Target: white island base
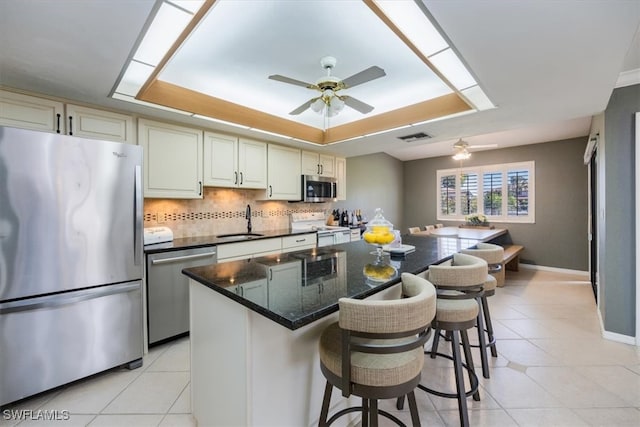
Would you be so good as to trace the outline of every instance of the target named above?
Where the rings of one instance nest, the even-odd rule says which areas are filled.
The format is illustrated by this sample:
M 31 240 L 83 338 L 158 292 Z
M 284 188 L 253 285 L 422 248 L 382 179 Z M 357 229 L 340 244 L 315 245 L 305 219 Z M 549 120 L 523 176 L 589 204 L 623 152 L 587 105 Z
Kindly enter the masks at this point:
M 331 323 L 337 321 L 337 312 L 294 331 L 286 328 L 196 281 L 190 279 L 191 398 L 193 415 L 199 426 L 289 426 L 294 427 L 317 426 L 326 380 L 320 370 L 318 344 L 321 333 Z M 353 396 L 349 399 L 343 398 L 338 390 L 334 388 L 330 415 L 343 408 L 360 404 L 360 399 Z M 400 284 L 370 297 L 377 299 L 400 298 Z M 335 425 L 353 424 L 360 417 L 356 412 L 342 417 Z

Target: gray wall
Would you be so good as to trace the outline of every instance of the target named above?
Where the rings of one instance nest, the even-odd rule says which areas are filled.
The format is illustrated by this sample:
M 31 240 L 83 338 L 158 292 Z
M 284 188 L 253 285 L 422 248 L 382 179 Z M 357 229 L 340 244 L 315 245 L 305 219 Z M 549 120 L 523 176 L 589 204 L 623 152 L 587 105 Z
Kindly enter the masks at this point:
M 350 211 L 354 209 L 361 209 L 368 219 L 372 218 L 377 207 L 382 208 L 386 219 L 394 224 L 394 228 L 402 230 L 403 194 L 403 162 L 384 153 L 379 153 L 370 155 L 347 158 L 347 201 L 334 203 L 334 208 L 346 209 Z
M 601 237 L 607 236 L 600 242 L 602 254 L 606 254 L 599 260 L 602 307 L 605 311 L 602 316 L 605 330 L 629 336 L 635 336 L 635 305 L 636 299 L 635 276 L 635 199 L 636 190 L 634 184 L 635 162 L 635 113 L 640 111 L 640 85 L 614 89 L 605 113 L 604 125 L 605 131 L 604 156 L 605 214 L 604 222 L 599 228 L 605 227 Z
M 470 166 L 528 161 L 535 160 L 535 186 L 536 220 L 535 224 L 494 223 L 495 226 L 508 228 L 510 240 L 525 247 L 520 260 L 524 263 L 583 271 L 588 271 L 588 243 L 587 239 L 588 197 L 587 167 L 583 163 L 583 155 L 587 141 L 586 137 L 496 150 L 474 152 L 470 160 L 464 162 L 463 166 Z M 453 222 L 436 221 L 436 170 L 459 167 L 459 163 L 447 156 L 404 162 L 404 223 L 406 227 L 440 223 L 458 226 L 461 221 Z

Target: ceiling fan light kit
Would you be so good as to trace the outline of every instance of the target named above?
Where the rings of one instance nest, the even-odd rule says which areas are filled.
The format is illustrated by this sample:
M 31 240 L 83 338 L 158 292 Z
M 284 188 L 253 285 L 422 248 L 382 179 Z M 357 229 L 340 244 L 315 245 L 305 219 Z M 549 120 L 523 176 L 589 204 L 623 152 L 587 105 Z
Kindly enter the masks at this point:
M 453 146 L 455 152 L 452 158 L 455 160 L 467 160 L 472 156 L 468 149 L 479 148 L 496 148 L 497 144 L 474 145 L 470 145 L 467 141 L 465 141 L 460 138 Z
M 386 74 L 382 68 L 375 66 L 370 67 L 343 80 L 331 74 L 331 70 L 335 67 L 337 60 L 331 56 L 326 56 L 320 59 L 320 65 L 327 70 L 327 75 L 316 80 L 315 84 L 306 83 L 302 81 L 279 75 L 271 75 L 267 78 L 285 83 L 292 84 L 319 91 L 321 95 L 306 102 L 289 113 L 291 115 L 298 115 L 305 111 L 309 108 L 313 111 L 326 117 L 333 117 L 340 113 L 346 105 L 364 114 L 371 112 L 374 107 L 352 97 L 345 95 L 339 95 L 338 91 L 345 89 L 385 76 Z

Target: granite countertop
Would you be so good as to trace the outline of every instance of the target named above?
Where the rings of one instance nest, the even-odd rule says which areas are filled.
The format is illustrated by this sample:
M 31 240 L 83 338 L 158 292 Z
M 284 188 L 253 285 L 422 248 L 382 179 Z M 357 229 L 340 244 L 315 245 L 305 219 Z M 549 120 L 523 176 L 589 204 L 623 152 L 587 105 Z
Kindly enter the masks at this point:
M 262 231 L 252 231 L 255 233 L 263 235 L 261 236 L 253 236 L 249 239 L 245 240 L 231 240 L 217 237 L 217 235 L 180 238 L 177 238 L 172 241 L 168 242 L 153 244 L 144 246 L 144 252 L 147 254 L 203 247 L 232 243 L 236 243 L 251 240 L 256 240 L 281 237 L 298 234 L 304 234 L 315 233 L 315 231 L 293 231 L 289 228 L 285 229 Z
M 372 245 L 367 244 L 364 240 L 247 260 L 228 262 L 184 269 L 183 274 L 217 292 L 235 301 L 291 330 L 297 329 L 338 310 L 338 298 L 345 297 L 363 299 L 392 286 L 400 281 L 401 272 L 417 274 L 426 270 L 430 265 L 440 263 L 462 249 L 473 246 L 480 241 L 487 241 L 507 231 L 497 229 L 490 237 L 481 240 L 426 236 L 403 236 L 403 244 L 415 246 L 415 251 L 397 257 L 386 254 L 374 268 L 370 267 L 379 260 Z M 374 280 L 364 274 L 366 265 L 368 270 L 395 269 L 396 273 L 388 279 Z M 262 292 L 249 294 L 241 291 L 242 283 L 250 283 L 253 290 L 262 288 Z

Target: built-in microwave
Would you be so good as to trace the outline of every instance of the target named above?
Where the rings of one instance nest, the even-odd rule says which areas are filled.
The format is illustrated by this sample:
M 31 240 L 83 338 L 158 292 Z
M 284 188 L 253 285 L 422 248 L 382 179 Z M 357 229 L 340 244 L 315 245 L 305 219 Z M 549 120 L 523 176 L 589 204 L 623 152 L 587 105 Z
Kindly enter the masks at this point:
M 332 201 L 336 198 L 337 190 L 337 182 L 335 178 L 312 175 L 302 175 L 302 196 L 301 200 L 305 202 L 327 202 Z

